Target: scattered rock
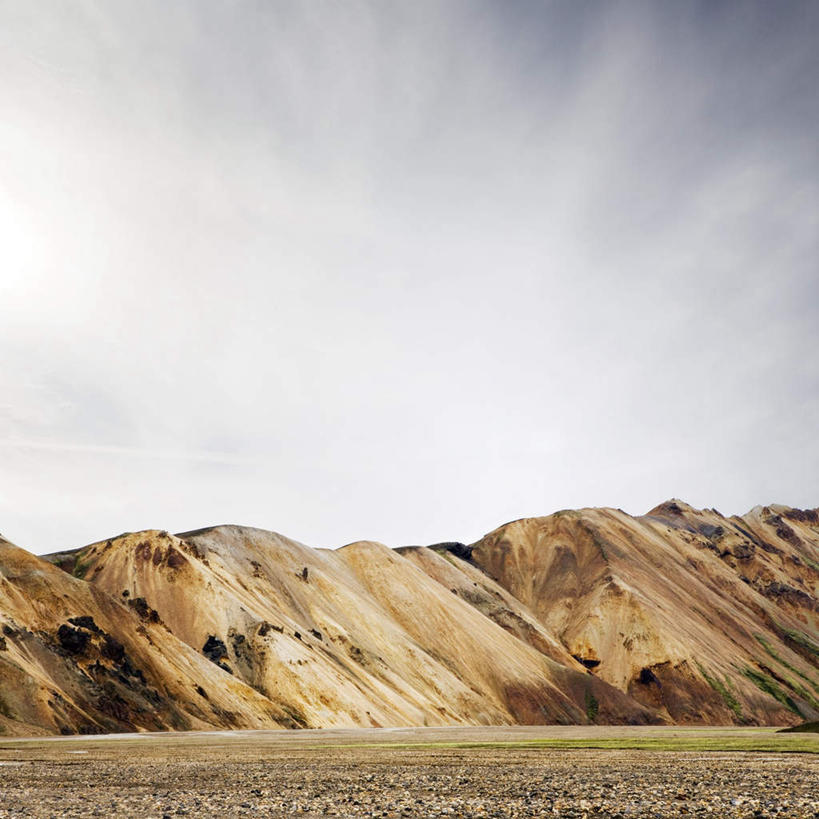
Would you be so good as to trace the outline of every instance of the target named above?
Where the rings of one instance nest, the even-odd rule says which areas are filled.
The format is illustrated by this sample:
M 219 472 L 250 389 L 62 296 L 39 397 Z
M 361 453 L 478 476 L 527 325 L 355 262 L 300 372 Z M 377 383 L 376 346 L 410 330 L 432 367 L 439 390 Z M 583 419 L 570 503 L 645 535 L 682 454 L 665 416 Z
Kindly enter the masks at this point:
M 257 816 L 414 817 L 441 816 L 464 817 L 656 817 L 663 819 L 688 815 L 723 817 L 785 816 L 800 819 L 815 816 L 819 806 L 819 775 L 810 755 L 693 755 L 676 753 L 581 751 L 541 752 L 506 748 L 462 751 L 360 749 L 326 747 L 297 754 L 263 744 L 248 750 L 244 742 L 207 757 L 163 752 L 161 743 L 140 741 L 145 750 L 137 757 L 84 758 L 81 765 L 59 761 L 56 777 L 54 759 L 32 759 L 24 765 L 3 767 L 0 816 L 28 817 L 133 816 Z
M 121 663 L 125 656 L 125 650 L 123 644 L 112 636 L 106 634 L 100 647 L 100 653 L 104 658 L 109 659 L 117 663 Z
M 226 658 L 228 654 L 225 642 L 213 635 L 209 635 L 202 649 L 202 653 L 213 662 L 218 664 L 220 660 Z
M 160 623 L 161 620 L 157 611 L 149 606 L 144 597 L 138 597 L 128 600 L 128 605 L 135 610 L 139 617 L 143 620 L 154 623 Z
M 283 633 L 283 627 L 281 626 L 274 625 L 264 620 L 259 627 L 257 632 L 260 636 L 264 637 L 271 631 L 279 633 Z
M 72 617 L 68 618 L 68 622 L 80 628 L 88 630 L 97 634 L 101 633 L 100 628 L 95 623 L 93 617 L 85 615 L 84 616 Z
M 428 546 L 429 549 L 440 552 L 447 552 L 457 557 L 466 561 L 470 561 L 472 556 L 472 547 L 460 542 L 442 542 Z
M 583 666 L 590 670 L 597 668 L 601 664 L 601 660 L 591 657 L 584 657 L 580 655 L 572 654 L 573 658 L 583 665 Z
M 90 636 L 87 632 L 77 629 L 63 623 L 59 628 L 57 632 L 58 641 L 63 649 L 71 654 L 82 654 L 86 649 L 90 640 Z

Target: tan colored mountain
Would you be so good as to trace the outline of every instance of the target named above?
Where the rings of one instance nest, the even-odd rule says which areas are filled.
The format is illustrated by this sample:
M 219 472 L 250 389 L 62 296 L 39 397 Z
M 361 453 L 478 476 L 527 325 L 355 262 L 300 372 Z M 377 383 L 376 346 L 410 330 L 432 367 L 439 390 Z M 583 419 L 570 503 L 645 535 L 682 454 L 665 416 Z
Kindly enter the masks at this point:
M 239 680 L 229 678 L 209 660 L 171 634 L 150 611 L 124 604 L 94 585 L 69 574 L 0 538 L 0 732 L 13 735 L 36 733 L 93 733 L 129 730 L 179 730 L 238 724 L 250 727 L 268 726 L 273 719 L 284 723 L 287 718 L 282 709 Z
M 576 657 L 600 677 L 672 721 L 777 723 L 808 715 L 819 708 L 819 604 L 819 514 L 781 507 L 756 508 L 744 517 L 725 518 L 715 510 L 697 510 L 673 500 L 636 519 L 614 509 L 590 509 L 513 522 L 487 535 L 471 549 L 471 560 L 518 599 Z
M 271 532 L 227 525 L 174 536 L 157 530 L 128 534 L 42 559 L 0 540 L 0 731 L 11 733 L 180 729 L 211 727 L 303 727 L 521 723 L 648 722 L 791 724 L 819 717 L 819 605 L 819 514 L 780 507 L 757 508 L 742 518 L 725 518 L 672 500 L 639 519 L 609 508 L 568 512 L 506 524 L 471 546 L 453 544 L 395 549 L 364 541 L 334 551 L 313 549 Z

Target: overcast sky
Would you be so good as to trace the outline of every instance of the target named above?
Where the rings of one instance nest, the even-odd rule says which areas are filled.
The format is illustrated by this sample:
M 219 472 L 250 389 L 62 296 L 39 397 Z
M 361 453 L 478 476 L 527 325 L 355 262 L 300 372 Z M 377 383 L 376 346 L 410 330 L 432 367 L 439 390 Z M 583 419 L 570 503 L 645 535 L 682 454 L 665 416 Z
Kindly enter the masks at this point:
M 0 532 L 35 553 L 76 546 L 127 530 L 162 528 L 176 531 L 220 523 L 255 524 L 325 548 L 364 538 L 396 545 L 474 539 L 508 520 L 569 507 L 608 505 L 639 515 L 670 496 L 736 514 L 762 502 L 819 507 L 819 2 L 371 2 L 0 2 Z

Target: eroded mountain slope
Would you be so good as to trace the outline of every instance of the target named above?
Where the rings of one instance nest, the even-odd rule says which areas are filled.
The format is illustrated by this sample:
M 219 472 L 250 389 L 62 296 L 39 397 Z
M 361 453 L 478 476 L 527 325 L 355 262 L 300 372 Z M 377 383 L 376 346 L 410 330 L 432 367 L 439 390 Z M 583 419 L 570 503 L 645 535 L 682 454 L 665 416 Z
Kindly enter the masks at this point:
M 475 543 L 394 549 L 364 541 L 334 551 L 313 549 L 272 532 L 226 525 L 177 535 L 154 530 L 128 534 L 42 559 L 0 540 L 0 733 L 183 729 L 209 727 L 314 727 L 524 723 L 639 722 L 790 724 L 819 717 L 819 514 L 771 505 L 732 519 L 671 500 L 638 519 L 612 508 L 568 511 L 506 524 Z
M 531 611 L 538 621 L 595 674 L 675 721 L 780 723 L 809 717 L 819 709 L 819 654 L 816 625 L 819 558 L 819 530 L 816 513 L 777 507 L 757 508 L 743 518 L 726 519 L 714 510 L 697 510 L 673 500 L 636 519 L 614 509 L 588 509 L 517 521 L 499 528 L 471 547 L 468 560 L 493 578 Z
M 182 730 L 215 726 L 273 727 L 287 723 L 287 716 L 277 706 L 237 679 L 226 684 L 207 659 L 174 637 L 148 610 L 122 604 L 100 589 L 15 546 L 0 537 L 0 731 L 11 734 L 46 733 L 90 733 L 131 730 Z
M 97 588 L 124 599 L 144 599 L 174 636 L 211 658 L 226 677 L 236 676 L 282 706 L 302 726 L 398 725 L 525 722 L 577 722 L 585 719 L 587 697 L 594 697 L 601 714 L 614 721 L 651 721 L 655 715 L 601 680 L 590 679 L 581 667 L 568 668 L 506 632 L 396 552 L 376 543 L 360 542 L 335 551 L 314 550 L 271 532 L 240 527 L 219 527 L 175 536 L 162 532 L 144 532 L 94 544 L 73 555 L 75 563 Z

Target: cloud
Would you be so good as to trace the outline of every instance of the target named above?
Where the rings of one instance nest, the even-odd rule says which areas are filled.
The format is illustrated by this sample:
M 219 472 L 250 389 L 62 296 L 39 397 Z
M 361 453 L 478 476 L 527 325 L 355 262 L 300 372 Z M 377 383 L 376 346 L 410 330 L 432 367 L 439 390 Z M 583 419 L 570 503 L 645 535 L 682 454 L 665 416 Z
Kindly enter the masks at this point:
M 0 6 L 0 151 L 0 356 L 0 521 L 8 536 L 37 551 L 85 542 L 128 527 L 188 528 L 227 520 L 272 528 L 327 547 L 369 536 L 393 544 L 472 538 L 508 519 L 576 505 L 611 504 L 639 513 L 668 495 L 739 512 L 759 502 L 819 504 L 812 431 L 819 419 L 819 282 L 815 274 L 819 210 L 815 37 L 819 16 L 812 3 L 684 5 L 290 3 L 85 3 L 34 10 L 12 2 Z
M 113 446 L 68 443 L 46 440 L 9 439 L 11 440 L 0 440 L 0 449 L 44 451 L 51 453 L 73 453 L 154 460 L 175 460 L 221 464 L 252 464 L 256 462 L 252 459 L 239 457 L 233 454 L 208 451 L 177 451 L 170 449 L 150 450 L 133 447 Z

